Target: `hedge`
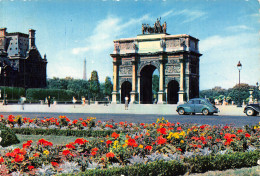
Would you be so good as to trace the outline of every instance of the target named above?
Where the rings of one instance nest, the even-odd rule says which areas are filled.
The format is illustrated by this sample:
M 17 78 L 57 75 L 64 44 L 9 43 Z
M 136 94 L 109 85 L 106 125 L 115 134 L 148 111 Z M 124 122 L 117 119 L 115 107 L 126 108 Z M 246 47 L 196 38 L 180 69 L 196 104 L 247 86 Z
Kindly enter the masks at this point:
M 21 143 L 20 142 L 15 134 L 12 130 L 13 129 L 11 129 L 0 123 L 0 136 L 2 139 L 0 142 L 0 146 L 5 147 L 15 144 Z
M 29 135 L 49 135 L 64 136 L 68 136 L 85 137 L 101 137 L 99 136 L 106 137 L 107 135 L 111 135 L 114 131 L 115 132 L 119 133 L 123 131 L 115 131 L 109 130 L 103 131 L 99 130 L 93 131 L 95 130 L 74 130 L 66 129 L 68 130 L 54 129 L 42 129 L 24 128 L 13 128 L 14 133 L 18 134 Z
M 137 164 L 133 166 L 128 166 L 120 167 L 105 169 L 97 169 L 89 170 L 75 174 L 62 174 L 60 175 L 81 176 L 85 175 L 92 176 L 122 176 L 120 175 L 129 176 L 137 176 L 148 175 L 155 176 L 159 175 L 162 176 L 183 175 L 186 173 L 201 173 L 212 170 L 222 170 L 238 168 L 257 166 L 257 161 L 260 157 L 260 151 L 253 151 L 251 152 L 238 152 L 230 154 L 218 155 L 201 156 L 197 156 L 193 158 L 188 158 L 184 159 L 184 162 L 179 162 L 175 160 L 164 162 L 166 161 L 156 161 L 151 163 L 145 164 Z
M 20 96 L 25 96 L 25 90 L 24 88 L 14 87 L 0 87 L 1 91 L 1 98 L 5 97 L 4 96 L 4 91 L 6 95 L 7 93 L 7 99 L 10 100 L 19 100 L 20 98 Z
M 46 97 L 51 96 L 51 98 L 55 97 L 55 100 L 64 101 L 70 100 L 71 102 L 72 97 L 76 95 L 75 94 L 73 91 L 61 89 L 44 89 L 36 88 L 38 89 L 33 88 L 35 89 L 27 89 L 26 94 L 26 98 L 31 101 L 37 100 L 45 100 Z

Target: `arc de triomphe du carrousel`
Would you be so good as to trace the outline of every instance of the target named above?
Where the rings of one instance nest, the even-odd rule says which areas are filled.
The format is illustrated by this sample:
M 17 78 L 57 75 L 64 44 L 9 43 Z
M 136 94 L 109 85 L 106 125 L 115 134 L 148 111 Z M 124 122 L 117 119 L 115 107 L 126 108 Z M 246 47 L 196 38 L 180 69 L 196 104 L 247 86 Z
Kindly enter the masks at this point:
M 113 82 L 112 103 L 124 103 L 125 97 L 129 98 L 130 103 L 149 104 L 154 103 L 154 98 L 152 90 L 152 76 L 154 71 L 158 68 L 159 76 L 159 86 L 158 99 L 155 103 L 162 104 L 162 103 L 173 104 L 182 103 L 192 98 L 199 96 L 199 71 L 200 55 L 198 46 L 199 40 L 187 34 L 171 35 L 166 32 L 167 26 L 165 21 L 161 26 L 160 19 L 157 19 L 153 28 L 147 24 L 142 24 L 142 34 L 138 35 L 134 38 L 119 39 L 114 41 L 114 50 L 111 56 L 113 59 Z

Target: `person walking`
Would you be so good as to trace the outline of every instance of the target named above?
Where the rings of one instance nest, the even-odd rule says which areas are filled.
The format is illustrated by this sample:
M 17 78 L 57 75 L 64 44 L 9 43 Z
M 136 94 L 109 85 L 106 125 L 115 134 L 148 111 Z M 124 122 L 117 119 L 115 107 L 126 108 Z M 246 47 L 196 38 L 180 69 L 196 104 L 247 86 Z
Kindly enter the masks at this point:
M 51 97 L 49 95 L 47 99 L 48 107 L 50 107 L 51 101 Z
M 75 97 L 73 97 L 72 102 L 74 105 L 74 109 L 75 107 L 75 105 L 77 101 Z
M 128 105 L 129 99 L 126 95 L 125 100 L 125 110 L 128 110 Z
M 22 110 L 24 110 L 24 104 L 26 100 L 26 98 L 22 96 L 21 95 L 20 100 Z

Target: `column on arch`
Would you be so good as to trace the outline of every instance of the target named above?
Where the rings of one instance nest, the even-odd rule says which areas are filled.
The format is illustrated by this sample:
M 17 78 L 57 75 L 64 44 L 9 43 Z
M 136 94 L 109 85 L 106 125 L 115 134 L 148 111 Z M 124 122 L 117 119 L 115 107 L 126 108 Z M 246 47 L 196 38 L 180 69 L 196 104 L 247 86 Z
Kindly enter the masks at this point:
M 159 77 L 160 75 L 159 80 L 159 85 L 158 100 L 158 104 L 164 104 L 165 102 L 165 96 L 164 87 L 165 89 L 164 82 L 165 71 L 164 68 L 165 70 L 164 65 L 164 60 L 163 56 L 160 56 L 159 60 L 160 64 Z
M 137 69 L 136 64 L 136 57 L 133 57 L 131 62 L 132 64 L 132 90 L 130 94 L 131 94 L 131 101 L 130 103 L 132 104 L 137 102 L 137 95 L 138 97 L 137 93 L 137 89 L 136 91 L 137 85 L 137 72 L 136 67 Z
M 184 70 L 184 64 L 185 60 L 184 60 L 183 56 L 180 56 L 180 60 L 179 58 L 180 62 L 180 84 L 179 82 L 180 86 L 180 89 L 178 93 L 179 95 L 179 99 L 178 104 L 180 104 L 184 103 L 184 93 L 185 95 L 184 88 L 184 73 L 185 75 Z
M 118 81 L 119 67 L 118 58 L 113 58 L 113 86 L 112 99 L 112 103 L 115 104 L 119 102 L 119 94 L 118 90 L 119 92 L 118 87 L 119 86 L 118 83 L 119 85 Z

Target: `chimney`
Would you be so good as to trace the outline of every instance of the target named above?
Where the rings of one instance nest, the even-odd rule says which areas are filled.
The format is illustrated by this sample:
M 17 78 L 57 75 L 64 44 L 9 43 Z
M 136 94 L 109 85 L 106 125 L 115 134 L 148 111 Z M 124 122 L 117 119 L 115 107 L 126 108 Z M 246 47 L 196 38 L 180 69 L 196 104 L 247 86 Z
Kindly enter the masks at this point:
M 0 28 L 0 48 L 1 50 L 5 50 L 6 38 L 6 32 L 7 28 Z
M 36 47 L 35 44 L 35 30 L 31 29 L 29 29 L 29 48 L 32 49 L 30 48 L 35 48 Z

